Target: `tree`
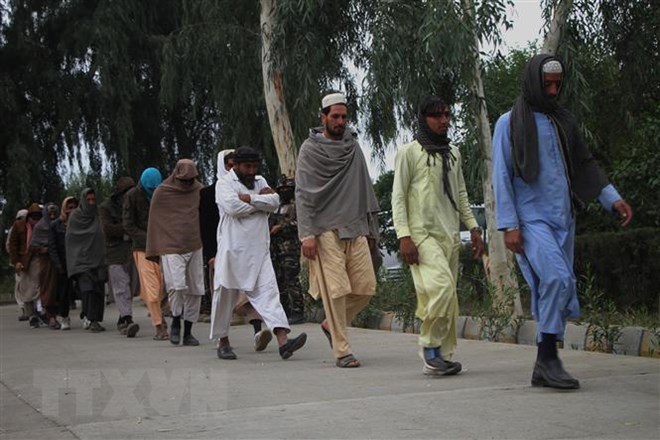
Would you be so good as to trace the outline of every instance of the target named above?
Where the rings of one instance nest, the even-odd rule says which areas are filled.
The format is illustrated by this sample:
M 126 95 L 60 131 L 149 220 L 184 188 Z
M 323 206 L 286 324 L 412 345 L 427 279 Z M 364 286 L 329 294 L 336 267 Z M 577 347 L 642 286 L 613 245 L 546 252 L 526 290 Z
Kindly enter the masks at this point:
M 497 229 L 495 214 L 495 201 L 492 180 L 492 135 L 489 123 L 483 84 L 481 76 L 480 43 L 476 25 L 474 21 L 475 15 L 474 4 L 472 0 L 463 0 L 464 7 L 466 12 L 466 21 L 474 33 L 473 49 L 471 58 L 472 70 L 472 76 L 469 83 L 471 111 L 474 115 L 482 161 L 481 166 L 484 204 L 485 208 L 489 242 L 488 255 L 484 257 L 484 265 L 490 282 L 495 286 L 499 301 L 506 301 L 506 291 L 515 292 L 513 300 L 513 313 L 517 316 L 523 316 L 522 305 L 517 281 L 514 270 L 513 254 L 505 248 L 503 233 Z

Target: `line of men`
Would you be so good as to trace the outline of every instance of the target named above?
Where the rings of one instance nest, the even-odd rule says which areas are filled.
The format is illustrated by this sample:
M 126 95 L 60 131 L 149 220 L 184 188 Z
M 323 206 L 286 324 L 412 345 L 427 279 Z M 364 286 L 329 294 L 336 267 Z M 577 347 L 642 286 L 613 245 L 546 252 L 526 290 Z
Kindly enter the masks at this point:
M 294 183 L 279 185 L 289 191 L 295 185 L 295 197 L 278 195 L 258 173 L 262 157 L 249 146 L 219 153 L 217 181 L 205 198 L 214 193 L 217 212 L 215 251 L 203 257 L 199 218 L 201 188 L 193 161 L 182 159 L 161 186 L 158 170 L 146 169 L 136 187 L 127 191 L 123 205 L 122 226 L 133 247 L 133 256 L 140 278 L 142 299 L 148 304 L 157 338 L 179 343 L 182 317 L 184 322 L 183 345 L 198 345 L 190 330 L 197 319 L 203 290 L 203 259 L 213 270 L 210 339 L 218 339 L 217 356 L 222 359 L 237 359 L 229 340 L 230 319 L 237 305 L 248 308 L 255 331 L 255 344 L 264 349 L 274 332 L 282 359 L 286 359 L 306 343 L 305 332 L 289 340 L 289 321 L 283 307 L 278 284 L 297 273 L 278 278 L 271 262 L 271 237 L 296 224 L 301 251 L 309 266 L 309 294 L 322 299 L 325 316 L 321 326 L 340 368 L 355 368 L 361 365 L 349 342 L 346 328 L 375 293 L 378 228 L 377 215 L 379 208 L 355 130 L 348 127 L 348 108 L 345 95 L 336 92 L 322 98 L 321 127 L 312 129 L 300 149 Z M 505 245 L 514 253 L 531 290 L 533 314 L 538 323 L 538 350 L 531 385 L 574 390 L 581 385 L 563 367 L 557 352 L 557 341 L 562 341 L 567 319 L 579 316 L 573 261 L 576 210 L 597 197 L 606 210 L 618 213 L 622 226 L 630 225 L 632 210 L 607 179 L 582 140 L 573 115 L 557 103 L 565 71 L 560 59 L 549 55 L 537 55 L 526 65 L 522 91 L 511 111 L 499 117 L 493 139 L 493 175 L 498 229 L 504 232 Z M 392 198 L 393 219 L 403 260 L 410 265 L 417 298 L 416 316 L 422 321 L 418 340 L 423 375 L 450 376 L 462 372 L 462 364 L 452 360 L 456 345 L 457 287 L 460 222 L 470 230 L 474 258 L 480 258 L 485 249 L 480 230 L 472 214 L 463 176 L 461 153 L 448 137 L 451 116 L 450 107 L 440 96 L 431 96 L 420 102 L 414 140 L 397 150 Z M 68 250 L 72 226 L 78 231 L 78 217 L 95 213 L 89 190 L 85 191 L 67 226 L 67 268 L 71 276 L 99 267 L 95 257 L 83 267 Z M 159 310 L 162 279 L 168 293 L 173 315 L 170 336 Z M 96 302 L 82 309 L 94 323 Z M 81 282 L 93 286 L 98 277 L 93 274 Z M 131 323 L 130 314 L 119 311 Z M 293 273 L 299 269 L 292 260 Z M 290 206 L 282 211 L 282 201 Z M 280 225 L 278 215 L 287 220 Z M 84 223 L 86 234 L 92 227 Z M 36 212 L 31 206 L 28 217 Z

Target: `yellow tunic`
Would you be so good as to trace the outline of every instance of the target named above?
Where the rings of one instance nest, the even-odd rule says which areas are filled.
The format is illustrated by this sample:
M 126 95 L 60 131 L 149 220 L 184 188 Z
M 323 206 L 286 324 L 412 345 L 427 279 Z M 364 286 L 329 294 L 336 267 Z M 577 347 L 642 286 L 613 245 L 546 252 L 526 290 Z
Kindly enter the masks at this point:
M 442 347 L 443 357 L 450 359 L 456 345 L 455 325 L 458 314 L 458 302 L 456 294 L 456 283 L 460 242 L 459 232 L 462 221 L 469 230 L 478 226 L 471 211 L 462 171 L 460 151 L 454 145 L 450 149 L 456 159 L 451 167 L 449 181 L 453 198 L 459 211 L 456 211 L 444 191 L 442 164 L 442 158 L 438 155 L 435 159 L 429 156 L 418 142 L 414 141 L 399 148 L 395 161 L 395 172 L 392 196 L 393 222 L 398 238 L 410 236 L 419 251 L 419 265 L 410 266 L 418 299 L 416 315 L 422 320 L 419 343 L 423 347 Z

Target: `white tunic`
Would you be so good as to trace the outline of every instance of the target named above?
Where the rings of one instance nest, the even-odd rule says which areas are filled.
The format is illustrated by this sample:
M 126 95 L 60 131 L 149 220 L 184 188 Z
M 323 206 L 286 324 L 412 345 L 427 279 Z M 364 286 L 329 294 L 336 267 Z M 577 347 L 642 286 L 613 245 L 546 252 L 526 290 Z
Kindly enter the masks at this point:
M 250 190 L 240 182 L 233 169 L 216 182 L 216 201 L 220 214 L 220 219 L 217 231 L 217 241 L 218 245 L 215 263 L 214 291 L 221 287 L 246 291 L 251 291 L 255 289 L 258 276 L 264 264 L 272 264 L 269 256 L 270 237 L 267 217 L 278 208 L 280 203 L 279 197 L 277 193 L 260 195 L 259 191 L 270 186 L 262 176 L 256 176 L 254 189 Z M 245 203 L 239 199 L 239 194 L 251 194 L 251 203 Z

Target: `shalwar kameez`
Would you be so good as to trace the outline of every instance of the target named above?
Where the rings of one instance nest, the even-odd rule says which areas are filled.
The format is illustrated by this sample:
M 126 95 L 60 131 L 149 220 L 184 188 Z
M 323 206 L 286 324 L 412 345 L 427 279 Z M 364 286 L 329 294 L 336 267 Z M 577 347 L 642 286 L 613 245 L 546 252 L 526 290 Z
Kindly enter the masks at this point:
M 269 253 L 270 239 L 268 225 L 268 215 L 279 207 L 279 194 L 259 194 L 260 190 L 270 187 L 262 176 L 256 176 L 254 188 L 249 190 L 240 180 L 232 169 L 218 180 L 216 188 L 216 200 L 220 213 L 220 219 L 217 235 L 218 249 L 215 261 L 213 311 L 210 338 L 215 339 L 228 337 L 232 313 L 242 291 L 269 329 L 279 328 L 289 330 L 288 320 L 279 301 L 279 291 Z M 251 199 L 249 204 L 239 200 L 239 194 L 249 194 Z
M 448 176 L 453 198 L 456 202 L 457 210 L 444 192 L 442 163 L 433 160 L 417 140 L 401 147 L 396 154 L 392 200 L 393 220 L 398 238 L 411 237 L 419 252 L 419 264 L 410 265 L 418 301 L 416 315 L 422 322 L 418 342 L 421 347 L 442 347 L 442 356 L 450 360 L 457 344 L 456 323 L 459 309 L 456 291 L 460 244 L 459 232 L 461 220 L 469 230 L 478 227 L 470 208 L 468 197 L 462 172 L 460 150 L 453 145 L 450 149 L 455 159 Z
M 556 58 L 549 55 L 536 55 L 527 66 L 524 81 L 523 93 L 511 111 L 501 116 L 496 124 L 493 140 L 493 183 L 496 202 L 497 229 L 506 231 L 519 230 L 522 235 L 524 253 L 516 253 L 516 258 L 525 279 L 530 286 L 532 312 L 537 324 L 537 338 L 540 353 L 531 383 L 562 388 L 579 388 L 579 382 L 565 372 L 557 357 L 555 341 L 563 341 L 567 319 L 578 317 L 580 312 L 573 263 L 575 235 L 575 209 L 597 196 L 604 209 L 611 210 L 615 202 L 623 199 L 608 181 L 584 145 L 572 115 L 544 94 L 542 75 L 545 63 L 553 63 L 559 73 L 563 70 Z M 549 359 L 554 362 L 556 372 L 540 379 L 540 370 L 545 370 L 542 348 L 545 343 L 551 345 Z

